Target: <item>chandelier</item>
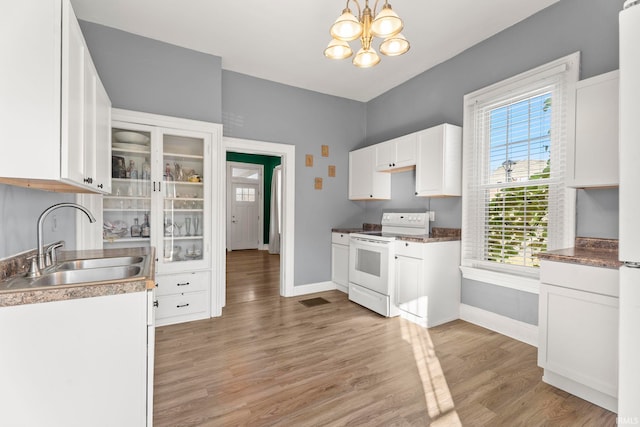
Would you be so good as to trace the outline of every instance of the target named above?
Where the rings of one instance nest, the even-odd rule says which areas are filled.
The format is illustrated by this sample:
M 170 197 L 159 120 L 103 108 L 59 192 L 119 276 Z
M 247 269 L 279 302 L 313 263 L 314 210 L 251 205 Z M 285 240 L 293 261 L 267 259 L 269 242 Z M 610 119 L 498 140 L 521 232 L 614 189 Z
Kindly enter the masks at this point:
M 358 0 L 347 0 L 345 8 L 330 29 L 332 39 L 323 54 L 331 59 L 346 59 L 353 55 L 353 51 L 347 42 L 360 38 L 361 47 L 355 56 L 352 62 L 356 67 L 363 68 L 373 67 L 380 62 L 380 58 L 372 46 L 374 36 L 383 39 L 379 47 L 380 53 L 389 56 L 397 56 L 405 53 L 410 49 L 409 41 L 400 33 L 403 28 L 403 21 L 392 9 L 390 4 L 386 0 L 380 12 L 376 14 L 378 0 L 374 4 L 373 13 L 368 4 L 368 0 L 365 0 L 365 8 L 361 9 Z M 358 10 L 357 16 L 353 15 L 349 7 L 350 2 L 355 3 Z

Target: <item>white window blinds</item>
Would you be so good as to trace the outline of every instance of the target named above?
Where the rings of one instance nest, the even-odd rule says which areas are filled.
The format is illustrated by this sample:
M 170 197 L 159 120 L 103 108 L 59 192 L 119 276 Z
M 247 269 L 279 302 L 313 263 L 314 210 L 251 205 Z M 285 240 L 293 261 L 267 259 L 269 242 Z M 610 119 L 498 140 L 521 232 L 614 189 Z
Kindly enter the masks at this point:
M 574 108 L 566 108 L 574 100 L 569 91 L 575 86 L 575 78 L 568 65 L 555 63 L 515 78 L 466 96 L 464 158 L 463 227 L 463 265 L 536 276 L 539 264 L 537 253 L 564 246 L 568 235 L 573 236 L 573 230 L 567 230 L 567 217 L 574 214 L 571 203 L 567 203 L 567 192 L 564 186 L 565 156 L 569 123 L 568 114 Z

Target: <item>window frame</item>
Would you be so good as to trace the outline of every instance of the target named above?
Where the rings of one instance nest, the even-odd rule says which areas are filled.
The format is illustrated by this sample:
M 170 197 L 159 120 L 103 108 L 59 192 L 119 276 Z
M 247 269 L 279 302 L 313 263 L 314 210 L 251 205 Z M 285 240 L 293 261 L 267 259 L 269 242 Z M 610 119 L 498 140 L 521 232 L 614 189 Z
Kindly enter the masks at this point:
M 476 162 L 476 157 L 481 150 L 476 139 L 476 105 L 481 104 L 488 104 L 509 98 L 513 98 L 545 86 L 550 79 L 560 77 L 564 80 L 562 90 L 565 98 L 564 111 L 560 113 L 564 118 L 564 136 L 561 140 L 563 151 L 568 154 L 573 143 L 575 134 L 575 87 L 578 80 L 580 57 L 580 53 L 576 52 L 569 55 L 468 94 L 464 96 L 463 140 L 463 159 L 464 163 L 462 201 L 462 250 L 461 269 L 464 278 L 538 294 L 539 282 L 539 268 L 514 268 L 506 264 L 476 259 L 469 256 L 470 247 L 477 245 L 478 238 L 482 238 L 485 229 L 483 225 L 478 226 L 474 221 L 477 210 L 470 205 L 474 200 L 482 200 L 479 196 L 471 195 L 472 180 L 476 180 L 476 173 L 469 170 L 470 165 L 474 163 L 476 167 L 485 167 L 483 163 Z M 564 163 L 564 177 L 559 187 L 564 193 L 563 210 L 564 214 L 560 221 L 561 236 L 555 236 L 555 243 L 548 246 L 546 251 L 572 246 L 575 238 L 575 190 L 566 186 L 567 162 L 572 161 L 565 156 Z M 550 229 L 556 226 L 551 226 L 552 218 L 549 218 Z

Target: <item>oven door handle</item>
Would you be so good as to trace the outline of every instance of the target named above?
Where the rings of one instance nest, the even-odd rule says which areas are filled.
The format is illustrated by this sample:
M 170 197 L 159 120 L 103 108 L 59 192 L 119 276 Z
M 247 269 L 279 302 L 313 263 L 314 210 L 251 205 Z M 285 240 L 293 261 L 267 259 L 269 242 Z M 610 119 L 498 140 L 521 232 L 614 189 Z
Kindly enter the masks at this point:
M 350 238 L 354 245 L 362 247 L 364 246 L 373 247 L 388 247 L 390 242 L 383 242 L 376 240 L 358 237 L 352 237 Z

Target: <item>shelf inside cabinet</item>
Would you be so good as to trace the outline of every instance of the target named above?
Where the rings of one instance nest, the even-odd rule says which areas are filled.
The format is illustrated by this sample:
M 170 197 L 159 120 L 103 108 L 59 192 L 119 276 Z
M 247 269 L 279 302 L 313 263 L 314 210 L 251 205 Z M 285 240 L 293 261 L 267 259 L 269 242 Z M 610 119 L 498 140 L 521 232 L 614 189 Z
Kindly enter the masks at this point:
M 105 208 L 104 207 L 103 212 L 146 212 L 150 210 L 150 208 L 148 207 L 142 207 L 140 208 Z
M 201 155 L 185 154 L 178 153 L 166 152 L 162 154 L 165 160 L 171 159 L 169 160 L 203 160 L 205 156 Z
M 113 148 L 112 146 L 112 152 L 117 153 L 122 153 L 141 154 L 150 155 L 150 150 L 148 149 L 125 148 L 119 148 L 114 146 Z
M 172 213 L 170 212 L 179 213 L 199 213 L 203 212 L 203 209 L 202 208 L 184 209 L 179 209 L 175 208 L 177 209 L 164 209 L 164 212 L 167 213 Z
M 199 236 L 164 236 L 164 240 L 166 241 L 175 240 L 202 240 L 203 236 L 201 235 L 197 235 Z
M 145 183 L 150 184 L 151 182 L 150 180 L 140 179 L 120 178 L 112 178 L 112 182 L 115 183 Z
M 103 239 L 103 243 L 109 243 L 140 242 L 150 242 L 150 238 L 148 237 L 134 237 L 136 238 L 128 237 L 125 237 L 121 238 L 107 238 Z

